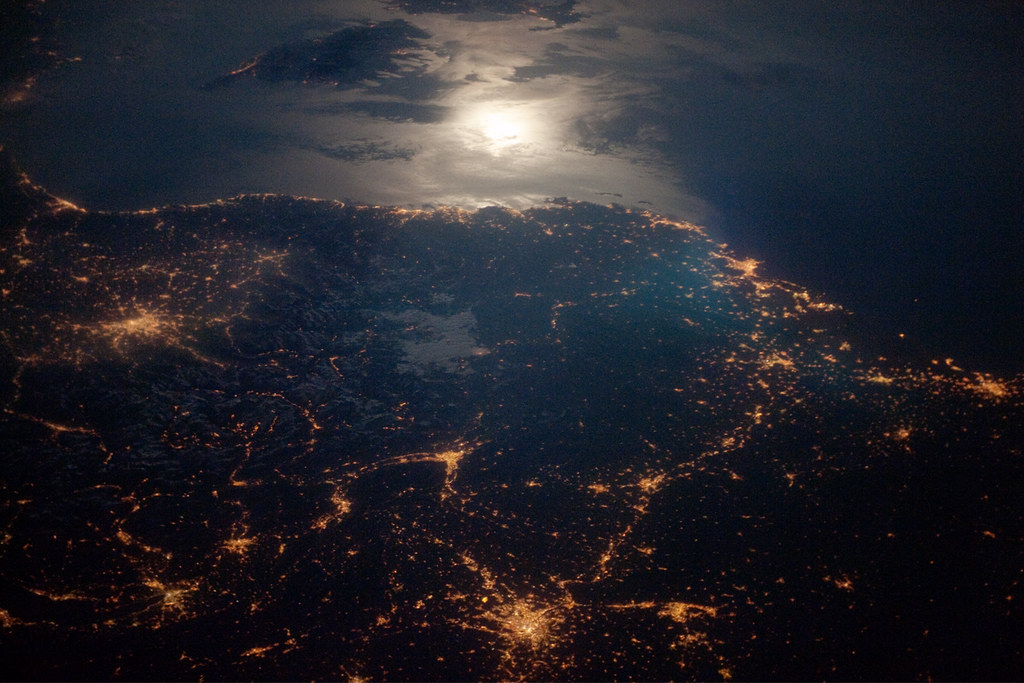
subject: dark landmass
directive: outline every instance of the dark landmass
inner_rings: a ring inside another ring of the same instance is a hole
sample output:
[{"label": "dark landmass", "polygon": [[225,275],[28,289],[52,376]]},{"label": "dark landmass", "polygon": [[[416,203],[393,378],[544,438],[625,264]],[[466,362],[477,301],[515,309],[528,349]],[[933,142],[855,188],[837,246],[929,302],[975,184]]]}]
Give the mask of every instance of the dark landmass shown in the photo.
[{"label": "dark landmass", "polygon": [[535,2],[526,0],[387,0],[388,6],[400,9],[410,14],[434,13],[471,15],[477,13],[533,16],[553,22],[558,27],[577,22],[582,17],[574,11],[575,0],[553,0],[546,2]]},{"label": "dark landmass", "polygon": [[1018,491],[1024,467],[1024,381],[963,371],[947,361],[898,366],[863,352],[851,316],[795,285],[766,279],[694,227],[645,212],[561,200],[522,212],[503,209],[414,211],[265,195],[133,213],[93,213],[52,197],[7,163],[0,170],[0,442],[0,676],[7,679],[233,679],[366,678],[399,680],[644,679],[1010,679],[1020,675],[1024,531]]},{"label": "dark landmass", "polygon": [[240,79],[250,77],[269,82],[291,82],[348,87],[389,74],[415,69],[418,62],[415,52],[421,48],[420,41],[430,37],[428,33],[402,20],[351,26],[324,37],[298,41],[275,48],[254,58],[250,63],[205,85],[206,89],[228,85]]}]

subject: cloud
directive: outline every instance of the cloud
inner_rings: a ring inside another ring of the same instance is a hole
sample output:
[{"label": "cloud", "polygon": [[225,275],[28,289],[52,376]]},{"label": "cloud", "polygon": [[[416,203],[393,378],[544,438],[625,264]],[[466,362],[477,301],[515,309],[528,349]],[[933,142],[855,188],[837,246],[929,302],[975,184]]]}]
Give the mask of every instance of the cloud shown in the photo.
[{"label": "cloud", "polygon": [[610,66],[606,59],[576,53],[574,49],[562,43],[552,43],[545,48],[543,58],[528,65],[515,67],[512,75],[507,79],[516,82],[522,82],[555,75],[589,79],[597,77],[608,70]]},{"label": "cloud", "polygon": [[442,121],[450,115],[450,108],[434,104],[421,104],[402,101],[384,100],[359,100],[351,102],[334,102],[314,104],[306,107],[305,111],[311,114],[320,115],[337,115],[362,114],[377,119],[394,122],[436,123]]},{"label": "cloud", "polygon": [[372,161],[409,161],[417,153],[413,148],[393,146],[381,141],[361,141],[333,146],[319,145],[313,148],[322,155],[335,159],[356,163],[364,163]]},{"label": "cloud", "polygon": [[551,21],[557,27],[577,22],[581,19],[581,15],[575,12],[575,0],[551,0],[535,2],[528,0],[394,0],[389,7],[400,9],[410,14],[436,13],[443,14],[460,14],[471,20],[476,16],[482,16],[484,20],[493,21],[496,17],[522,15],[535,17]]}]

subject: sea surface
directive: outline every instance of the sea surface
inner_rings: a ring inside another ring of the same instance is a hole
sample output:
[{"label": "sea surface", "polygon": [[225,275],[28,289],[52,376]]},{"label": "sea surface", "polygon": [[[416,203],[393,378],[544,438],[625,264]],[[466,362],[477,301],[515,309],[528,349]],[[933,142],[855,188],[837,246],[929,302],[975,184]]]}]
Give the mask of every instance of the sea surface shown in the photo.
[{"label": "sea surface", "polygon": [[[745,256],[762,261],[762,272],[822,291],[907,354],[953,359],[980,369],[1013,373],[1024,369],[1024,46],[1024,11],[1018,3],[987,2],[952,9],[884,3],[776,3],[766,9],[718,3],[650,3],[642,14],[620,2],[579,3],[569,24],[499,13],[411,15],[376,2],[220,3],[194,1],[135,4],[55,2],[44,7],[60,60],[0,115],[0,139],[36,182],[84,207],[107,210],[199,203],[250,191],[411,207],[445,205],[526,208],[556,196],[645,208],[701,224]],[[426,34],[419,52],[384,78],[332,85],[246,79],[222,88],[202,87],[275,48],[321,37],[361,22],[406,21]]]}]

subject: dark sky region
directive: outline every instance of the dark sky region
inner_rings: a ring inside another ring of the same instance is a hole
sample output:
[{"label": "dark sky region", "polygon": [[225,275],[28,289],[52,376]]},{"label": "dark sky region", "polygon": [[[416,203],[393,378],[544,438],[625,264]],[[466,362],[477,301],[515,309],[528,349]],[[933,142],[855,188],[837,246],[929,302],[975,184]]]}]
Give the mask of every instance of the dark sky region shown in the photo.
[{"label": "dark sky region", "polygon": [[981,369],[1015,372],[1023,368],[1024,198],[1024,8],[1017,2],[927,3],[887,2],[580,2],[295,2],[216,3],[196,0],[125,5],[119,2],[49,2],[39,11],[60,65],[39,73],[30,90],[8,97],[0,123],[0,138],[32,176],[53,191],[92,208],[135,208],[263,191],[401,205],[530,206],[555,195],[642,207],[701,223],[744,255],[763,261],[762,272],[818,289],[861,317],[867,327],[912,355],[947,356]]}]

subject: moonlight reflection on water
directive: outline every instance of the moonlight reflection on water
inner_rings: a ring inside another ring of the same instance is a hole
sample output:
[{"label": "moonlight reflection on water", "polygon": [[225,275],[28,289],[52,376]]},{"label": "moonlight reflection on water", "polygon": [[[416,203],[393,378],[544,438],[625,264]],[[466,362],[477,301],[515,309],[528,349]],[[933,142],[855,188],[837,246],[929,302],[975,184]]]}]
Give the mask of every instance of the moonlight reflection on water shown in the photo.
[{"label": "moonlight reflection on water", "polygon": [[465,120],[467,129],[472,135],[482,136],[486,149],[496,156],[509,152],[509,148],[531,144],[531,138],[536,132],[537,121],[529,119],[522,106],[517,107],[508,103],[487,102],[471,108],[461,119]]}]

